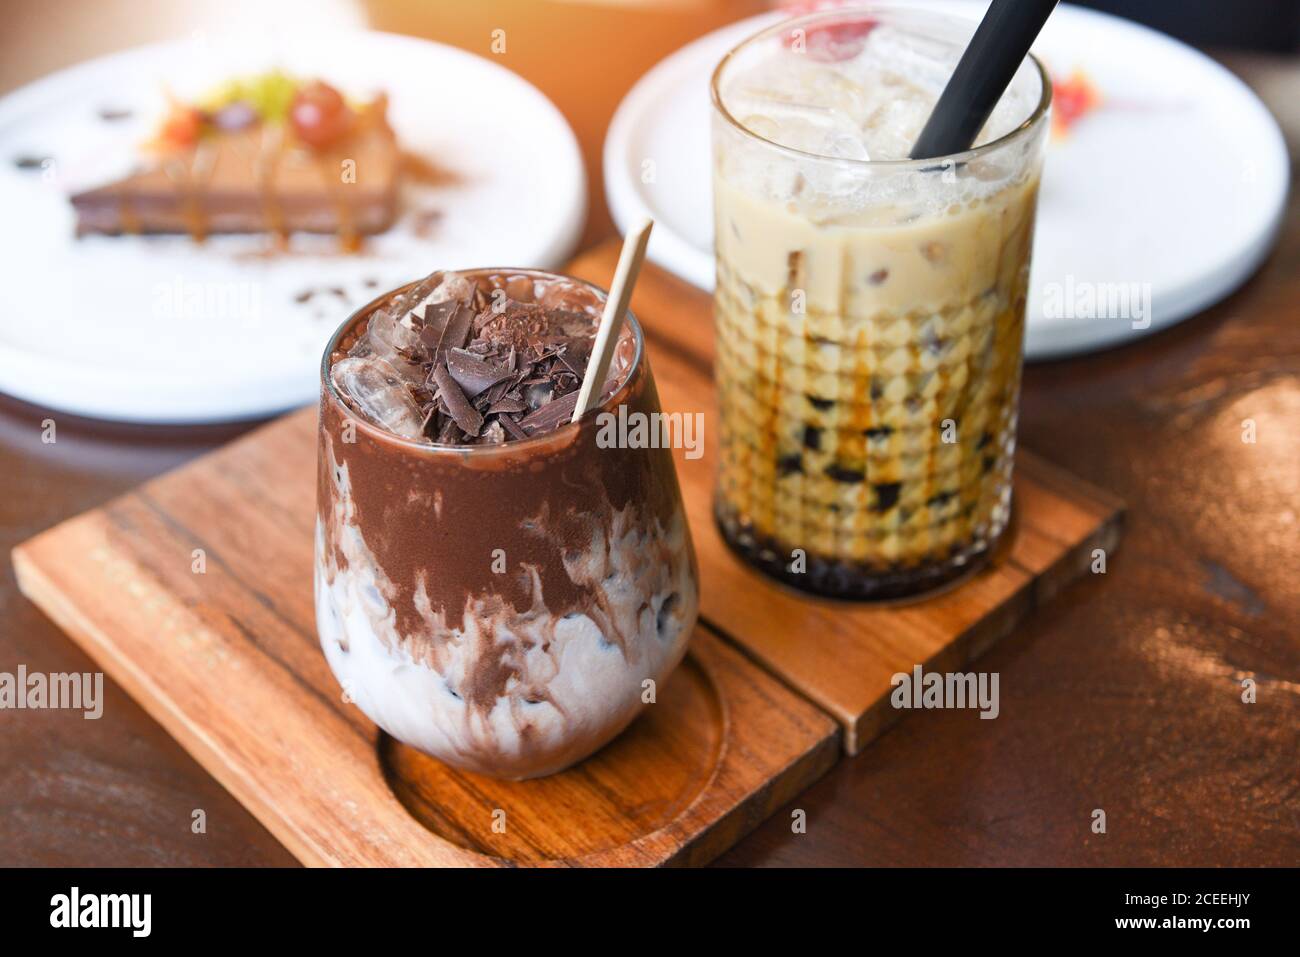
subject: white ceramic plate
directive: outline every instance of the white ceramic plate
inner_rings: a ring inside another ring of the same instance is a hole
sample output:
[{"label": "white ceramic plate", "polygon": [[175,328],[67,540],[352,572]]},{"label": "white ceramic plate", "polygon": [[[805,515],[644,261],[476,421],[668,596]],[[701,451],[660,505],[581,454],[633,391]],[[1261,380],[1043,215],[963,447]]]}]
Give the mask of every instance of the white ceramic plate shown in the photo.
[{"label": "white ceramic plate", "polygon": [[[284,36],[259,46],[246,33],[235,40],[201,39],[140,48],[55,73],[0,100],[0,209],[5,210],[5,229],[0,232],[0,390],[48,408],[129,421],[194,423],[262,416],[315,399],[321,354],[328,337],[350,311],[389,288],[435,269],[481,266],[558,266],[571,254],[586,215],[585,173],[576,139],[562,115],[538,90],[496,63],[440,44],[373,31]],[[454,183],[406,186],[401,220],[387,233],[371,238],[359,255],[340,255],[332,237],[293,236],[289,255],[265,256],[266,236],[217,236],[198,246],[187,237],[89,237],[77,240],[67,193],[123,173],[164,106],[164,90],[189,98],[231,77],[275,66],[301,76],[319,76],[356,98],[384,90],[390,97],[389,116],[403,147],[453,173]],[[19,170],[12,161],[20,156],[53,158],[48,172]],[[102,108],[131,110],[130,118],[108,123],[98,116]]]},{"label": "white ceramic plate", "polygon": [[[1253,273],[1274,243],[1286,202],[1290,168],[1283,138],[1272,115],[1241,81],[1204,55],[1164,35],[1121,19],[1068,5],[1057,9],[1034,49],[1058,78],[1082,69],[1103,97],[1102,106],[1079,121],[1065,139],[1051,141],[1041,193],[1026,341],[1029,358],[1046,358],[1085,352],[1121,342],[1180,321],[1222,299]],[[613,119],[604,147],[604,175],[613,217],[622,230],[645,214],[658,220],[648,253],[655,261],[705,290],[713,287],[708,85],[712,70],[727,50],[781,16],[766,15],[737,23],[699,39],[658,64],[628,94]],[[978,19],[988,4],[979,0],[929,0],[923,4]],[[1125,314],[1117,318],[1081,318],[1109,311]]]}]

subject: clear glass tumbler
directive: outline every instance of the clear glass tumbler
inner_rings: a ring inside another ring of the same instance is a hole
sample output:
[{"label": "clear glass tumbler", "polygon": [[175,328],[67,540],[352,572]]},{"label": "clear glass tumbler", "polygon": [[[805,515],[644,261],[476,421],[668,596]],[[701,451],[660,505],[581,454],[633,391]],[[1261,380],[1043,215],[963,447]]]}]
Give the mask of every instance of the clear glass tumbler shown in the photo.
[{"label": "clear glass tumbler", "polygon": [[[580,419],[548,433],[495,445],[451,446],[395,435],[359,414],[343,396],[330,370],[366,334],[368,317],[411,287],[402,287],[360,309],[344,323],[327,348],[321,370],[315,582],[317,628],[326,659],[345,691],[363,712],[393,737],[457,767],[511,779],[552,774],[593,753],[627,726],[645,707],[646,681],[663,682],[684,654],[698,611],[697,567],[670,450],[602,442],[601,417],[625,405],[628,416],[650,417],[661,411],[639,324],[629,313],[613,363],[622,379],[611,396]],[[586,283],[537,270],[463,270],[488,297],[508,289],[513,300],[533,295],[598,321],[606,293]]]},{"label": "clear glass tumbler", "polygon": [[717,278],[715,303],[721,456],[714,512],[726,541],[749,562],[799,589],[842,598],[897,598],[927,590],[957,577],[988,555],[1008,525],[1030,253],[1051,93],[1046,71],[1030,57],[1020,69],[978,146],[958,155],[911,161],[907,150],[975,26],[945,15],[880,3],[863,9],[812,14],[771,27],[729,52],[714,73],[712,122]]}]

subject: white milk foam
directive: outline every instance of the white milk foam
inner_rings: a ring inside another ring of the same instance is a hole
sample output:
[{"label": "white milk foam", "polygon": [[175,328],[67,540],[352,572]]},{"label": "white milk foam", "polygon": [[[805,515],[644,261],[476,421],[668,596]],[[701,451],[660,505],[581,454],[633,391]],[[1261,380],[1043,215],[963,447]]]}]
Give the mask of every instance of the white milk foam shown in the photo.
[{"label": "white milk foam", "polygon": [[[460,619],[432,608],[422,581],[413,597],[401,595],[376,560],[356,526],[347,467],[332,460],[335,489],[331,516],[346,563],[335,564],[319,520],[316,532],[315,595],[319,638],[327,661],[346,694],[372,720],[392,736],[448,763],[500,777],[525,778],[551,774],[587,756],[620,732],[642,711],[643,680],[661,684],[682,658],[697,616],[698,600],[688,560],[655,563],[652,574],[643,558],[648,554],[687,555],[685,524],[678,513],[670,529],[633,527],[631,506],[616,514],[609,541],[593,541],[590,551],[565,560],[572,579],[582,582],[597,576],[602,605],[617,623],[623,647],[608,641],[601,627],[587,614],[554,617],[539,600],[533,608],[502,612],[488,600],[469,598]],[[481,660],[504,644],[528,649],[511,658],[518,674],[485,712],[474,708],[458,692]],[[392,601],[412,601],[426,626],[422,635],[400,635]]]}]

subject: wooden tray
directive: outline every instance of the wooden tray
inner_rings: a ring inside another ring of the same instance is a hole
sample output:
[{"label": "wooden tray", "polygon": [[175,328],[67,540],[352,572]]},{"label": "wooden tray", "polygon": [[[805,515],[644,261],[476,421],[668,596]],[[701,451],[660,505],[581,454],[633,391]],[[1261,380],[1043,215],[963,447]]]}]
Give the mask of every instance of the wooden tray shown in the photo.
[{"label": "wooden tray", "polygon": [[[387,739],[342,697],[317,645],[311,591],[311,549],[314,506],[315,410],[304,410],[18,546],[13,556],[21,589],[79,642],[296,855],[308,864],[649,864],[705,862],[829,768],[842,746],[854,753],[889,723],[889,677],[918,663],[935,670],[956,670],[1085,569],[1093,548],[1116,546],[1121,508],[1114,500],[1027,454],[1018,459],[1015,531],[998,563],[938,597],[903,607],[863,606],[809,599],[774,585],[733,557],[712,525],[712,329],[709,296],[652,266],[645,267],[633,305],[649,336],[651,361],[666,411],[706,411],[706,455],[693,461],[675,453],[701,565],[703,616],[689,655],[648,715],[608,748],[575,769],[542,781],[507,783],[452,771]],[[619,248],[613,243],[577,261],[571,271],[602,283],[612,274]],[[206,551],[206,574],[191,572],[195,548]]]},{"label": "wooden tray", "polygon": [[[715,856],[831,766],[838,755],[837,729],[830,719],[700,625],[685,663],[667,681],[656,705],[623,736],[577,768],[538,782],[503,782],[451,769],[392,741],[345,701],[318,648],[312,598],[312,551],[316,412],[305,409],[23,544],[13,552],[20,588],[75,639],[303,862],[314,865],[662,864],[703,862]],[[194,549],[204,549],[206,572],[193,573]]]},{"label": "wooden tray", "polygon": [[[701,610],[706,621],[841,722],[845,750],[852,755],[881,733],[899,713],[890,706],[891,677],[921,664],[927,671],[958,671],[1011,630],[1027,614],[1089,568],[1095,547],[1112,551],[1118,544],[1123,508],[1118,500],[1023,450],[1017,456],[1013,526],[994,565],[936,596],[912,604],[866,605],[815,599],[790,591],[749,568],[726,547],[713,522],[711,504],[716,448],[714,395],[712,390],[713,334],[710,296],[658,269],[646,267],[631,306],[651,340],[651,361],[665,411],[705,412],[705,455],[690,461],[675,453],[701,569]],[[578,259],[570,269],[576,275],[601,284],[613,273],[619,247],[607,244]]]}]

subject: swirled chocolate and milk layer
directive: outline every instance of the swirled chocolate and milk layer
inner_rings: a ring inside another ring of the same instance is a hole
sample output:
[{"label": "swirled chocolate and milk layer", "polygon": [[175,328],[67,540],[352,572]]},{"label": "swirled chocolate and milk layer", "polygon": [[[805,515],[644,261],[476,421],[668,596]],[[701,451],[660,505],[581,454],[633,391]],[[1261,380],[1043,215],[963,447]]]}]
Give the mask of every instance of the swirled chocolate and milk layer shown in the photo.
[{"label": "swirled chocolate and milk layer", "polygon": [[[698,609],[694,561],[672,464],[667,450],[600,447],[595,411],[570,424],[604,299],[592,287],[549,274],[480,272],[434,275],[395,294],[344,329],[330,358],[322,400],[316,583],[318,620],[325,656],[357,705],[390,734],[450,763],[503,777],[530,777],[558,770],[589,754],[619,732],[640,710],[647,681],[661,681],[681,658]],[[602,394],[603,406],[650,414],[659,404],[633,328],[623,332]]]}]

